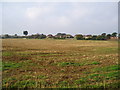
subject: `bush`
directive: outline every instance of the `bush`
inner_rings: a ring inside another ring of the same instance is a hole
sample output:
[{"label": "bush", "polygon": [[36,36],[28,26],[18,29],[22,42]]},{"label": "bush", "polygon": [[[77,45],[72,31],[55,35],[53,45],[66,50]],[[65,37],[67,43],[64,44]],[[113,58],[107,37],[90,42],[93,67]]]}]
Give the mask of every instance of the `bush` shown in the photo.
[{"label": "bush", "polygon": [[83,35],[79,34],[74,36],[77,38],[75,39],[79,40],[83,40]]}]

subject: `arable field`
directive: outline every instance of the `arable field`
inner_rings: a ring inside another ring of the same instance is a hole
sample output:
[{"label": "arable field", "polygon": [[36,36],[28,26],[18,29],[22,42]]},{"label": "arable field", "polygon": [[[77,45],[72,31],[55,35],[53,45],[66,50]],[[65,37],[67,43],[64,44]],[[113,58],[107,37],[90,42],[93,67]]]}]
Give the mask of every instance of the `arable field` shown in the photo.
[{"label": "arable field", "polygon": [[120,67],[118,67],[118,42],[116,41],[101,41],[79,40],[57,40],[47,39],[43,40],[37,39],[3,39],[2,42],[3,47],[2,52],[2,71],[3,69],[2,76],[2,84],[3,88],[117,88],[118,86],[119,80],[120,78],[118,74],[118,71],[120,71]]}]

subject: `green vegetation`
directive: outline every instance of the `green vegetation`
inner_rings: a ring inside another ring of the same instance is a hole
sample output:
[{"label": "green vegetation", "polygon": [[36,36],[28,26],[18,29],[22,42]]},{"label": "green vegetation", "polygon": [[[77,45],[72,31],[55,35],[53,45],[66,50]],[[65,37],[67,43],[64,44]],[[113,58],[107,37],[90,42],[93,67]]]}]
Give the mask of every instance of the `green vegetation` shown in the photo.
[{"label": "green vegetation", "polygon": [[20,38],[35,39],[43,39],[47,38],[48,40],[48,38],[55,39],[66,39],[70,38],[68,39],[75,38],[77,40],[118,40],[118,39],[120,35],[119,33],[114,32],[111,34],[102,33],[101,35],[88,35],[76,34],[75,36],[69,35],[71,34],[62,33],[58,33],[55,35],[50,34],[48,35],[42,34],[36,33],[38,34],[34,34],[27,36],[28,35],[28,31],[23,31],[23,34],[26,36],[19,36],[16,34],[12,36],[7,34],[0,36],[0,38],[4,39],[9,38]]},{"label": "green vegetation", "polygon": [[97,62],[92,62],[91,64],[95,65],[94,64],[96,65],[101,63]]},{"label": "green vegetation", "polygon": [[38,77],[37,75],[37,78],[42,79],[48,78],[47,77],[43,75],[39,75]]},{"label": "green vegetation", "polygon": [[16,68],[18,68],[22,66],[20,63],[7,62],[4,63],[3,61],[3,68],[1,69],[6,70]]},{"label": "green vegetation", "polygon": [[59,65],[57,66],[71,66],[69,65],[76,66],[81,66],[82,64],[71,62],[62,62],[57,64]]},{"label": "green vegetation", "polygon": [[83,40],[83,35],[79,34],[77,36],[76,34],[76,39],[79,40]]},{"label": "green vegetation", "polygon": [[[31,60],[26,60],[28,61],[23,62],[25,61],[21,62],[17,63],[19,62],[9,62],[11,61],[3,62],[2,65],[2,70],[6,70],[18,68],[19,69],[21,67],[25,67],[23,68],[30,66],[36,65],[34,64],[36,63],[31,63]],[[27,66],[27,65],[28,65],[29,66]]]},{"label": "green vegetation", "polygon": [[4,52],[3,51],[2,56],[13,56],[13,53],[11,52]]},{"label": "green vegetation", "polygon": [[113,65],[109,66],[97,68],[92,71],[97,72],[105,71],[105,72],[109,71],[120,70],[120,66],[118,65]]},{"label": "green vegetation", "polygon": [[90,65],[96,65],[101,63],[98,62],[94,62],[84,63],[80,63],[68,62],[62,62],[57,64],[59,65],[57,66],[77,66]]}]

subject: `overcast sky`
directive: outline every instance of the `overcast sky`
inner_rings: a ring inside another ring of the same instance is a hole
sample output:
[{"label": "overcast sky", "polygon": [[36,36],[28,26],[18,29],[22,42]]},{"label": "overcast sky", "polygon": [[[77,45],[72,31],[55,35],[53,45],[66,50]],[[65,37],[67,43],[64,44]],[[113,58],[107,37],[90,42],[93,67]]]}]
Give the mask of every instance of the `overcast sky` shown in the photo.
[{"label": "overcast sky", "polygon": [[39,2],[35,3],[29,2],[22,2],[24,3],[18,2],[7,2],[6,3],[0,4],[0,13],[2,10],[2,22],[1,21],[2,25],[2,34],[15,34],[22,35],[22,33],[25,29],[26,30],[30,33],[29,34],[41,33],[48,34],[55,34],[59,32],[62,32],[74,35],[79,33],[82,34],[100,34],[104,32],[107,33],[118,32],[118,3],[116,2],[75,2]]}]

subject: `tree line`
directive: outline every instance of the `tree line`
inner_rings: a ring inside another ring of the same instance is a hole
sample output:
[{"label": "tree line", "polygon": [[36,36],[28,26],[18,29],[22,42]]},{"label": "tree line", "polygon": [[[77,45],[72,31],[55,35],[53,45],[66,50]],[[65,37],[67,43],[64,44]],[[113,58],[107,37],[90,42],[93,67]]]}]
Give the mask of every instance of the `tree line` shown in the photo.
[{"label": "tree line", "polygon": [[9,38],[23,38],[27,39],[25,38],[30,39],[43,39],[47,38],[58,39],[63,39],[74,38],[78,40],[105,40],[114,39],[118,39],[120,36],[120,34],[119,34],[115,32],[114,32],[111,34],[101,33],[103,34],[97,35],[87,35],[77,34],[73,36],[69,34],[63,33],[57,33],[56,35],[48,34],[49,35],[41,34],[36,33],[38,34],[36,34],[28,35],[28,31],[23,31],[23,35],[25,36],[18,36],[17,34],[13,35],[6,34],[1,36],[0,37],[0,38],[4,39]]}]

